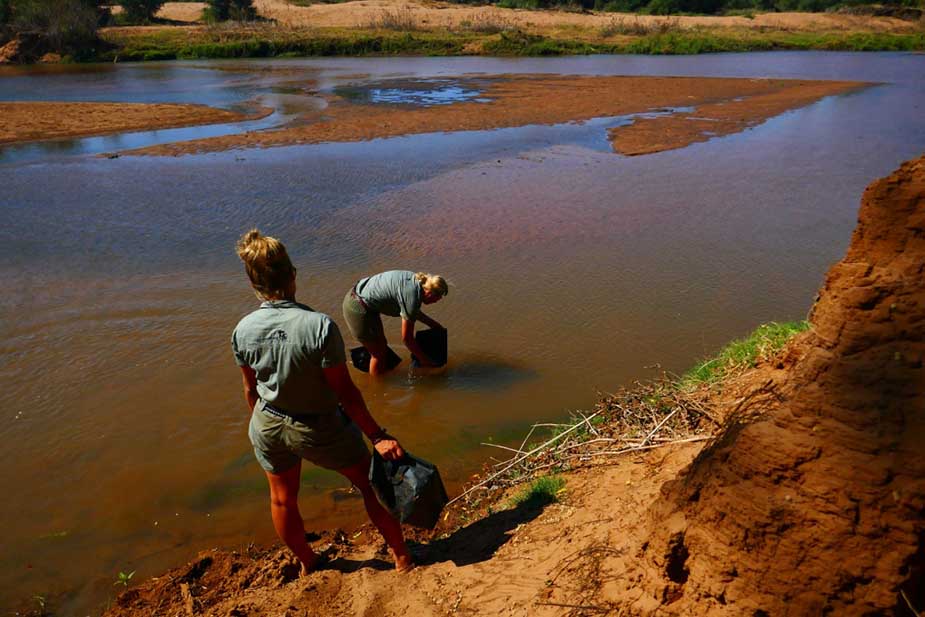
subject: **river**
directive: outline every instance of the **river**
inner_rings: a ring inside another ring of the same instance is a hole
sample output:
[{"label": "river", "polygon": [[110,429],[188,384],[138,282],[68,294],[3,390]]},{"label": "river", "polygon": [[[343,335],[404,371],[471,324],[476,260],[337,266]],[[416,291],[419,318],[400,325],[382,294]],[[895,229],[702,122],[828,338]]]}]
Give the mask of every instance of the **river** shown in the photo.
[{"label": "river", "polygon": [[[925,54],[777,52],[679,57],[594,56],[545,59],[399,58],[220,61],[0,69],[0,100],[68,100],[202,103],[232,109],[254,100],[277,111],[253,123],[180,129],[0,148],[0,270],[7,289],[0,298],[0,546],[0,600],[10,609],[41,595],[62,615],[98,614],[118,589],[112,585],[121,571],[149,578],[211,547],[274,541],[266,483],[246,440],[247,414],[229,336],[239,318],[257,306],[233,247],[241,233],[254,226],[285,241],[298,268],[299,299],[343,322],[339,302],[356,279],[389,268],[443,273],[452,284],[449,297],[428,311],[449,328],[451,363],[443,375],[419,377],[402,370],[379,383],[354,374],[375,416],[414,453],[438,464],[452,492],[498,450],[480,443],[517,441],[534,422],[567,418],[570,410],[591,408],[601,393],[667,372],[677,373],[763,322],[803,319],[828,267],[844,255],[864,186],[925,149]],[[100,152],[277,125],[320,104],[315,92],[335,89],[385,103],[430,92],[415,104],[470,94],[454,80],[471,73],[546,73],[588,75],[673,75],[861,80],[879,84],[782,114],[750,130],[672,151],[637,157],[614,155],[602,121],[168,157],[98,157]],[[308,529],[361,522],[362,504],[339,477],[305,466],[301,504]],[[401,352],[398,319],[384,324],[394,348]]]}]

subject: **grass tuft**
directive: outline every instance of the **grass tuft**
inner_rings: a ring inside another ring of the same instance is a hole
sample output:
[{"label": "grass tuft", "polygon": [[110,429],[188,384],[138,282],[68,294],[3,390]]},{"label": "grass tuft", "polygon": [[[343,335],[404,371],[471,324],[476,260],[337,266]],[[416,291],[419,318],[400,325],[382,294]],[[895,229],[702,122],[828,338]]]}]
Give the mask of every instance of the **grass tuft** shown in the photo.
[{"label": "grass tuft", "polygon": [[375,30],[388,30],[402,32],[412,32],[422,30],[413,11],[409,8],[383,9],[367,23],[364,28]]},{"label": "grass tuft", "polygon": [[683,30],[677,18],[668,17],[645,21],[636,16],[632,19],[621,16],[611,18],[599,31],[600,36],[606,38],[616,35],[647,36],[652,35],[662,35],[671,32],[679,32]]},{"label": "grass tuft", "polygon": [[715,383],[731,372],[740,369],[754,367],[760,360],[768,357],[779,350],[796,334],[807,330],[811,325],[806,321],[780,323],[772,322],[760,326],[747,337],[731,342],[715,356],[699,363],[682,377],[679,384],[682,389],[688,389],[704,384]]},{"label": "grass tuft", "polygon": [[536,478],[526,487],[511,499],[512,506],[523,506],[529,508],[539,508],[554,502],[558,501],[559,495],[565,487],[565,481],[560,475],[547,475]]}]

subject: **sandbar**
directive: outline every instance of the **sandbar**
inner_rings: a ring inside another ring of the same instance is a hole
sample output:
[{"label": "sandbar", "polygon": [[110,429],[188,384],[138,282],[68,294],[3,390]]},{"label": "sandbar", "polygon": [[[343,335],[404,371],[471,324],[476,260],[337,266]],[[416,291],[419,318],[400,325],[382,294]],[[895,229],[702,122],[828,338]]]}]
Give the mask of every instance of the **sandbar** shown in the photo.
[{"label": "sandbar", "polygon": [[258,109],[253,115],[193,104],[161,104],[102,102],[50,102],[24,101],[20,102],[0,102],[0,144],[22,143],[57,139],[76,138],[144,130],[151,130],[198,125],[235,122],[256,119],[272,113],[272,109]]},{"label": "sandbar", "polygon": [[465,100],[443,105],[423,106],[359,102],[331,93],[325,94],[327,108],[303,117],[297,123],[281,128],[166,144],[128,151],[140,155],[178,155],[235,149],[333,142],[352,142],[424,133],[485,130],[586,121],[593,119],[659,112],[657,119],[636,118],[633,124],[611,129],[608,134],[616,152],[631,155],[674,149],[713,137],[744,130],[784,111],[801,107],[827,96],[842,94],[871,85],[863,82],[730,78],[606,76],[523,75],[471,75],[458,78],[469,88],[479,88],[478,100]]}]

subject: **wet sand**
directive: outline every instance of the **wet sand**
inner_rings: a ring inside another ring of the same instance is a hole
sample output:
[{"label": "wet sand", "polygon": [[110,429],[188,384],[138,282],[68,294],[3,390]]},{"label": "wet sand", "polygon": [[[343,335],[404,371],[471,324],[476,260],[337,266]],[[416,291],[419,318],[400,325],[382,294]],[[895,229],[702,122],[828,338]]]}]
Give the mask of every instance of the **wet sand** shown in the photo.
[{"label": "wet sand", "polygon": [[644,119],[631,126],[612,129],[610,135],[615,151],[626,154],[640,154],[684,147],[691,143],[742,130],[789,109],[804,106],[826,96],[845,93],[869,85],[861,82],[681,77],[611,77],[510,75],[486,77],[470,76],[460,79],[467,87],[480,89],[480,101],[469,100],[431,107],[357,103],[333,94],[326,95],[328,106],[322,112],[303,117],[297,125],[276,129],[159,145],[128,152],[141,155],[178,155],[235,149],[329,142],[352,142],[422,133],[484,130],[542,124],[547,125],[682,108],[696,108],[653,120]]},{"label": "wet sand", "polygon": [[692,112],[649,118],[641,118],[626,126],[614,128],[608,132],[615,151],[627,155],[642,155],[686,146],[692,143],[706,141],[711,138],[739,132],[756,125],[765,120],[791,109],[801,107],[821,98],[833,94],[834,82],[802,82],[797,86],[786,87],[746,98],[707,103],[699,106]]},{"label": "wet sand", "polygon": [[142,130],[150,130],[209,124],[237,122],[256,119],[273,113],[271,109],[263,108],[250,115],[199,105],[177,104],[109,103],[87,102],[0,102],[0,144],[21,143],[54,139],[86,137]]}]

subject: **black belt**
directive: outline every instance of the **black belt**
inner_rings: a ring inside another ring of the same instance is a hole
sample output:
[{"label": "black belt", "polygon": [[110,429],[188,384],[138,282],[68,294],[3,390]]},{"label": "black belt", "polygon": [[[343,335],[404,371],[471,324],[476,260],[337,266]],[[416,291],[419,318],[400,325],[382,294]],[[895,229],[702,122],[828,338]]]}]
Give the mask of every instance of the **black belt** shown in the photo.
[{"label": "black belt", "polygon": [[296,415],[274,406],[264,400],[262,409],[271,415],[279,417],[303,421],[312,417],[312,414],[306,414]]},{"label": "black belt", "polygon": [[[310,423],[326,415],[327,414],[306,414],[296,415],[274,406],[263,400],[263,410],[270,414],[281,418],[292,419],[304,423]],[[338,404],[338,410],[342,412],[342,407]]]}]

